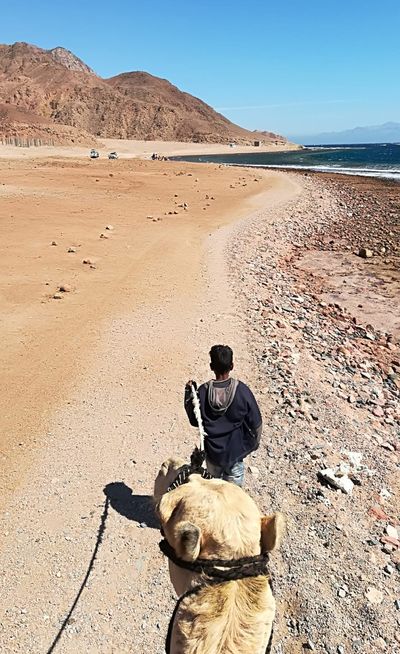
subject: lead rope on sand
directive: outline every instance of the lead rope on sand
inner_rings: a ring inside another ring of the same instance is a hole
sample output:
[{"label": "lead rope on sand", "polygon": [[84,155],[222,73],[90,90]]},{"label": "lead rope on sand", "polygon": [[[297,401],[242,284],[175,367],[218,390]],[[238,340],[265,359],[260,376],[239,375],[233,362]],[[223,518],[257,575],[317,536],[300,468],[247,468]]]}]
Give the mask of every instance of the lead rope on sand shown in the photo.
[{"label": "lead rope on sand", "polygon": [[71,607],[60,628],[50,647],[47,651],[47,654],[52,654],[72,615],[74,611],[91,573],[98,553],[99,548],[102,542],[106,526],[110,501],[108,497],[106,497],[98,531],[96,542],[88,568],[80,588]]}]

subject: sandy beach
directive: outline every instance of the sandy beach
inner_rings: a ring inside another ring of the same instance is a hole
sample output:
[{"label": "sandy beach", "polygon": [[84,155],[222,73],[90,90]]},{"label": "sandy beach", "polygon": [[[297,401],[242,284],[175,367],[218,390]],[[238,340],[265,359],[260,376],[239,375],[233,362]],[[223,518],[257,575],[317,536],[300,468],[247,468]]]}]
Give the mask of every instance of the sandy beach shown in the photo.
[{"label": "sandy beach", "polygon": [[[152,483],[161,462],[170,454],[189,456],[195,437],[182,410],[182,389],[187,378],[208,379],[207,353],[212,342],[225,341],[235,349],[237,375],[254,388],[266,422],[262,447],[249,460],[246,487],[265,512],[279,508],[288,516],[288,536],[282,552],[272,560],[278,606],[275,652],[298,654],[306,648],[330,654],[340,651],[368,654],[397,652],[396,607],[400,541],[387,539],[387,526],[398,529],[400,386],[398,291],[398,194],[395,188],[325,177],[141,159],[156,149],[146,142],[136,148],[136,159],[89,161],[86,149],[76,162],[58,149],[37,158],[4,154],[0,161],[0,220],[2,225],[0,283],[2,391],[0,395],[2,523],[0,534],[1,603],[4,616],[0,628],[2,652],[39,653],[49,649],[79,590],[98,539],[102,514],[105,528],[90,579],[56,649],[62,653],[161,652],[174,599],[164,560],[158,550],[159,535],[151,504]],[[361,452],[366,468],[353,469],[354,491],[350,496],[319,483],[319,470],[348,460],[345,451]],[[167,155],[184,152],[188,145],[165,145]],[[362,245],[373,249],[371,260],[356,256]],[[382,229],[392,233],[382,244]],[[105,494],[111,504],[104,515]]]},{"label": "sandy beach", "polygon": [[[93,147],[99,152],[100,158],[107,158],[109,152],[117,151],[119,158],[140,158],[149,159],[153,153],[168,157],[173,156],[236,153],[267,152],[293,150],[293,144],[288,144],[252,146],[236,145],[232,147],[226,144],[210,143],[199,143],[164,141],[139,141],[124,139],[102,139],[98,141],[94,138]],[[55,146],[19,147],[0,144],[0,158],[24,159],[57,157],[81,159],[89,156],[90,148],[82,146]]]}]

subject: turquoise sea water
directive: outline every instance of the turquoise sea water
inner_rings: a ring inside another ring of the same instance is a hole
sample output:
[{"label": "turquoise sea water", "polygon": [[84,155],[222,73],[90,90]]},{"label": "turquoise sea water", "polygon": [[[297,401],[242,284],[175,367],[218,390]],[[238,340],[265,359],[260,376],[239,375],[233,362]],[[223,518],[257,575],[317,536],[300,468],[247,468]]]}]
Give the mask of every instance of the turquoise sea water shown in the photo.
[{"label": "turquoise sea water", "polygon": [[366,144],[364,145],[347,145],[307,146],[303,149],[297,151],[262,153],[257,151],[246,154],[235,154],[233,148],[232,154],[176,157],[176,159],[185,161],[209,162],[262,167],[283,168],[309,170],[378,177],[400,180],[400,144]]}]

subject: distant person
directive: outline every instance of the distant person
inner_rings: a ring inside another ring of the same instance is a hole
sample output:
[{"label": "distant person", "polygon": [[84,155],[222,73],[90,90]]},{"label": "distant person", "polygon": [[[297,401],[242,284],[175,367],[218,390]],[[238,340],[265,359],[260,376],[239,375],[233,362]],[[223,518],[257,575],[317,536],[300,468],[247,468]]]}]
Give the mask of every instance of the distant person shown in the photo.
[{"label": "distant person", "polygon": [[[244,464],[243,459],[258,448],[262,432],[262,419],[258,405],[252,392],[244,383],[230,376],[233,366],[233,350],[227,345],[214,345],[210,351],[210,367],[215,375],[215,379],[201,385],[198,390],[203,425],[206,433],[205,444],[207,470],[211,475],[242,486],[244,479]],[[191,426],[198,426],[193,407],[190,386],[194,382],[190,381],[186,384],[184,404]]]}]

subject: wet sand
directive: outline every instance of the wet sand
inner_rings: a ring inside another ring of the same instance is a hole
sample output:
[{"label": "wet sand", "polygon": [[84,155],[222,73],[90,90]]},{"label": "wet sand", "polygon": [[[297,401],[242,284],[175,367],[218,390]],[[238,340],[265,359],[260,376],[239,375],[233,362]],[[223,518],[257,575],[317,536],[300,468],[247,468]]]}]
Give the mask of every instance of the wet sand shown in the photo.
[{"label": "wet sand", "polygon": [[[306,245],[306,250],[298,259],[298,266],[323,280],[324,288],[323,301],[341,304],[360,322],[371,324],[374,329],[392,333],[395,338],[400,338],[400,184],[394,181],[362,177],[318,173],[307,176],[332,192],[337,201],[332,219],[312,234]],[[371,258],[362,258],[358,254],[363,247],[372,253]]]}]

